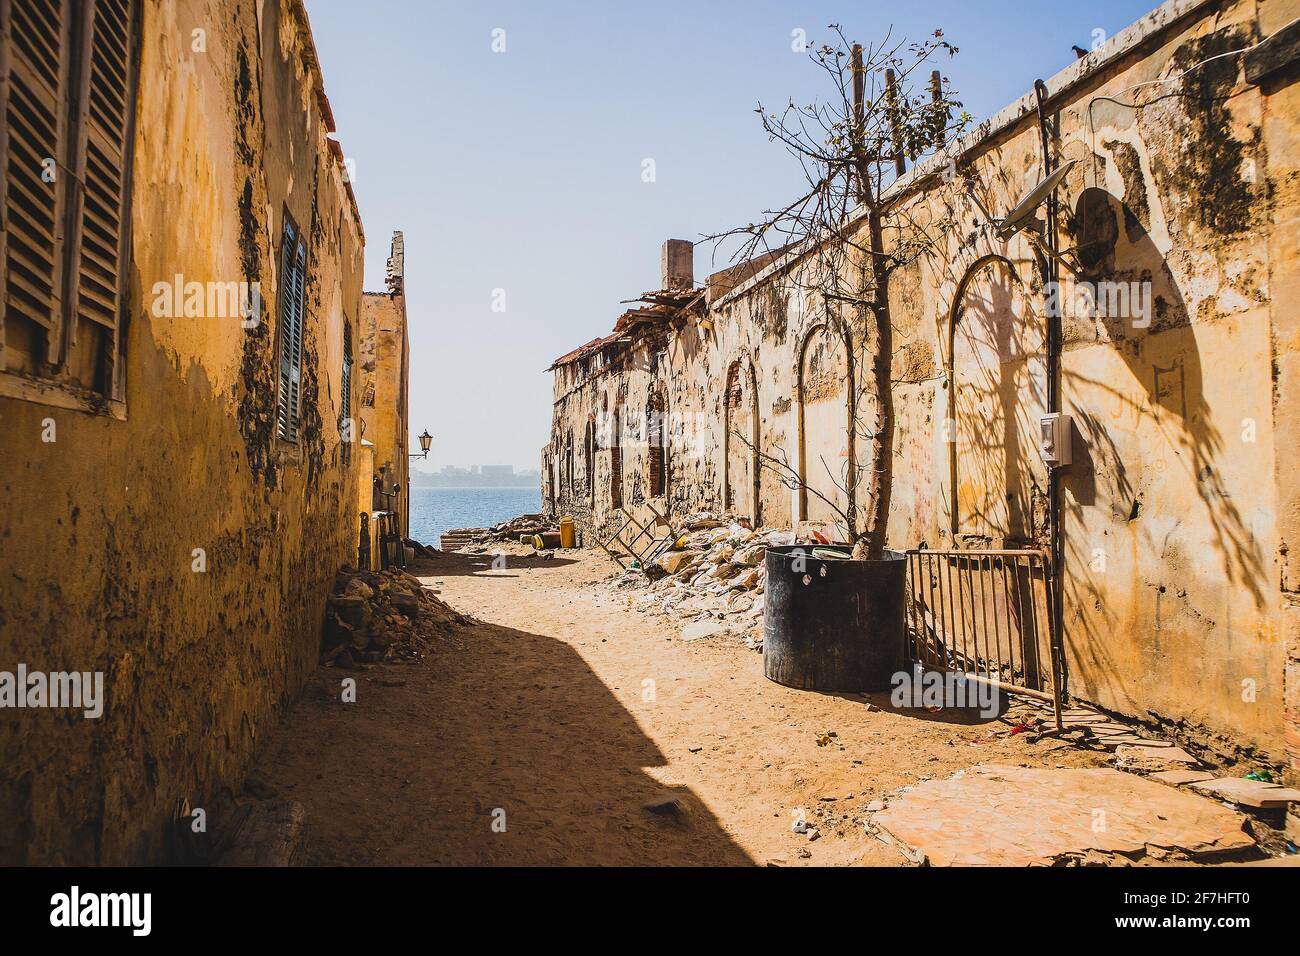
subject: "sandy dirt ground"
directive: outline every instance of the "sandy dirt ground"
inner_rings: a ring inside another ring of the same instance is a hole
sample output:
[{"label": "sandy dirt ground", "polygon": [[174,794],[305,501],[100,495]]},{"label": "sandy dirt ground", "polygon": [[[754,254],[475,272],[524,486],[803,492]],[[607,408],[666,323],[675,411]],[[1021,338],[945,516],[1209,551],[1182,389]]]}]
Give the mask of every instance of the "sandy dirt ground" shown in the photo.
[{"label": "sandy dirt ground", "polygon": [[[602,552],[559,552],[551,561],[512,553],[493,567],[491,556],[447,555],[411,569],[454,608],[481,621],[445,638],[421,663],[375,665],[357,672],[322,667],[279,729],[264,741],[255,774],[285,797],[305,804],[310,834],[307,863],[324,864],[912,865],[900,849],[867,833],[868,806],[905,787],[985,762],[1041,767],[1103,767],[1107,755],[1009,733],[1009,722],[950,711],[893,711],[887,694],[847,697],[787,689],[763,678],[762,656],[731,636],[684,642],[671,618],[645,616],[628,605],[638,592],[613,588],[614,566]],[[356,677],[357,701],[340,701],[341,680]],[[816,839],[793,831],[800,815],[816,829]]]}]

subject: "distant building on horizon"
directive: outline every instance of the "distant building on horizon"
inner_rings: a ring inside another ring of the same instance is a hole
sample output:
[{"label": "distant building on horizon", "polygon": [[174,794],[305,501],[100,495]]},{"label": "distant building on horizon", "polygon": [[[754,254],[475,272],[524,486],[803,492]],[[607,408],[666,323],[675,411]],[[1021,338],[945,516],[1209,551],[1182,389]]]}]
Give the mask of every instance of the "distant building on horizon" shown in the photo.
[{"label": "distant building on horizon", "polygon": [[472,465],[466,466],[446,465],[439,471],[430,473],[417,470],[412,471],[411,485],[419,487],[526,487],[536,484],[540,487],[540,472],[536,470],[516,470],[514,465]]}]

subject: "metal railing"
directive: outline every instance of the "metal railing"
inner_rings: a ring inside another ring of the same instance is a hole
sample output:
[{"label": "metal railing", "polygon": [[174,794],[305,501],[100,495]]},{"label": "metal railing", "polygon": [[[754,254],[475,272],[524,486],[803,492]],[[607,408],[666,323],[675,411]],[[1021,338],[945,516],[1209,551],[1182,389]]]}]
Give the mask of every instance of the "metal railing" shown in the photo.
[{"label": "metal railing", "polygon": [[909,650],[913,660],[933,669],[952,671],[1053,702],[1059,718],[1061,706],[1060,669],[1052,634],[1049,562],[1046,551],[1025,549],[1019,550],[913,550],[907,552],[907,621]]},{"label": "metal railing", "polygon": [[625,507],[618,508],[621,518],[615,516],[616,529],[610,537],[597,542],[620,567],[627,567],[625,559],[634,562],[644,571],[664,553],[669,550],[679,535],[665,515],[649,502],[642,502],[643,514],[639,518]]}]

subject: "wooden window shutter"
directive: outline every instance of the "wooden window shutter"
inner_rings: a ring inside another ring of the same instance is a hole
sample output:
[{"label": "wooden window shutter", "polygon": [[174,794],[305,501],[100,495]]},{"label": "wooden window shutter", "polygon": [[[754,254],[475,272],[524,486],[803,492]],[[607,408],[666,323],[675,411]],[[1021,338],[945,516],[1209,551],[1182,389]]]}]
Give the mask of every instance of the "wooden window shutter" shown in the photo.
[{"label": "wooden window shutter", "polygon": [[340,423],[341,433],[345,428],[343,450],[344,460],[348,457],[350,445],[357,440],[355,433],[355,423],[351,423],[351,397],[353,357],[351,339],[351,323],[344,321],[344,351],[341,380]]},{"label": "wooden window shutter", "polygon": [[296,441],[301,418],[301,358],[304,318],[303,314],[305,285],[305,248],[293,223],[286,216],[283,244],[283,264],[281,280],[280,317],[279,391],[277,405],[277,424],[280,437]]},{"label": "wooden window shutter", "polygon": [[84,24],[84,68],[81,73],[79,141],[76,148],[78,178],[85,187],[75,192],[73,247],[76,251],[76,269],[69,269],[68,301],[75,304],[70,331],[75,340],[78,321],[83,320],[101,326],[105,331],[98,359],[103,381],[97,390],[115,394],[120,378],[117,368],[128,233],[127,206],[130,155],[133,27],[131,0],[86,0]]},{"label": "wooden window shutter", "polygon": [[[64,186],[68,156],[66,102],[69,84],[71,29],[68,4],[43,0],[0,0],[0,18],[4,31],[0,73],[4,80],[3,160],[6,164],[3,191],[3,285],[5,345],[23,321],[32,362],[59,363],[62,353],[63,217],[67,191]],[[7,358],[5,368],[16,364]]]},{"label": "wooden window shutter", "polygon": [[341,392],[341,417],[345,423],[351,417],[350,402],[352,359],[350,342],[345,342],[345,351],[342,372]]}]

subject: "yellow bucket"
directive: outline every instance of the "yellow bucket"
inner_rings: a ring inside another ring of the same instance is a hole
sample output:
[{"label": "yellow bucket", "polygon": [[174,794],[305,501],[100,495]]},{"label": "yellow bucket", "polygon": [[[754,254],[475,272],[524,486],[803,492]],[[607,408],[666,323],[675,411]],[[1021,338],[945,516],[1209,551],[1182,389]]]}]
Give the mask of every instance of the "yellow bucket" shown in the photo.
[{"label": "yellow bucket", "polygon": [[560,546],[563,548],[575,548],[575,527],[573,517],[561,517],[559,524]]}]

